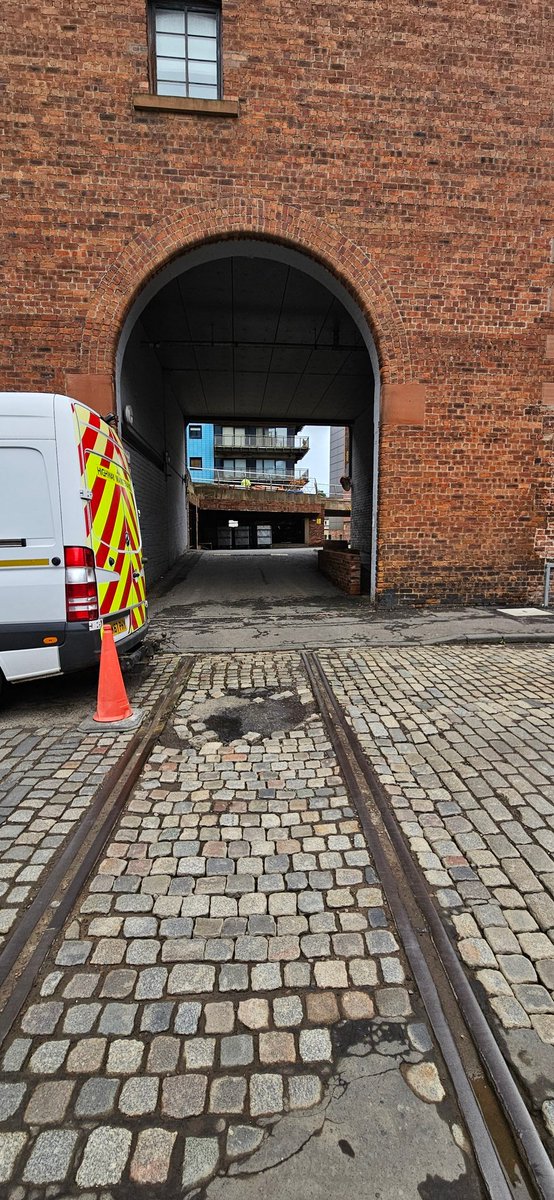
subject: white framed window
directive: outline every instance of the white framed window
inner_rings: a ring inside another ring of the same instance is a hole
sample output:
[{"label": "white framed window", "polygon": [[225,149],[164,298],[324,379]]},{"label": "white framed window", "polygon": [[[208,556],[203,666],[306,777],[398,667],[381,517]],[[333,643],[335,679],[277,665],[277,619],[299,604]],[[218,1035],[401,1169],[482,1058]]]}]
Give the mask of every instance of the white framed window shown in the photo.
[{"label": "white framed window", "polygon": [[166,0],[165,4],[152,0],[149,11],[151,54],[151,68],[153,88],[158,95],[216,99],[221,98],[220,9],[219,3],[189,3],[184,0]]}]

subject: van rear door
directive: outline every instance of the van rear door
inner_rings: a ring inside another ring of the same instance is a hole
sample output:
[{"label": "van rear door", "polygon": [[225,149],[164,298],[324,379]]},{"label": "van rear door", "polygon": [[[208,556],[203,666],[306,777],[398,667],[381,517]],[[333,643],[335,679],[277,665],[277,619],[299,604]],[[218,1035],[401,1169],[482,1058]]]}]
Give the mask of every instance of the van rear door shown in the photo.
[{"label": "van rear door", "polygon": [[51,647],[52,670],[60,670],[56,652],[53,648],[64,638],[65,622],[64,558],[53,411],[45,410],[44,397],[40,397],[40,411],[22,416],[15,409],[11,413],[4,407],[0,421],[0,651],[19,652],[10,659],[9,678],[21,678],[38,673],[33,654],[18,653]]},{"label": "van rear door", "polygon": [[128,462],[117,434],[96,414],[82,405],[75,404],[74,409],[78,427],[78,437],[83,459],[84,478],[90,499],[87,519],[90,524],[92,547],[95,558],[101,618],[110,621],[116,642],[138,631],[146,621],[145,585],[140,532]]}]

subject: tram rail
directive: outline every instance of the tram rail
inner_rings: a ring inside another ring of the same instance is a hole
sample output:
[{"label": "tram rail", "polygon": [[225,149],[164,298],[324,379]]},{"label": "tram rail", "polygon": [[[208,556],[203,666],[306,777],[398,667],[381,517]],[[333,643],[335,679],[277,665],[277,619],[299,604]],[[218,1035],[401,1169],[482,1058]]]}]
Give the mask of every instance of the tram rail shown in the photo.
[{"label": "tram rail", "polygon": [[451,1078],[490,1200],[508,1197],[535,1197],[550,1200],[554,1197],[554,1169],[492,1031],[480,1007],[423,878],[402,838],[383,788],[368,761],[337,700],[316,652],[303,652],[301,657],[348,790],[360,822],[432,1027]]},{"label": "tram rail", "polygon": [[165,727],[191,672],[194,659],[187,656],[177,666],[168,691],[160,699],[144,725],[136,731],[119,759],[99,787],[93,802],[80,824],[66,843],[57,861],[0,953],[0,1048],[4,1043],[31,990],[52,943],[61,931],[78,897],[93,869],[155,744]]},{"label": "tram rail", "polygon": [[[345,786],[361,824],[404,949],[450,1078],[473,1149],[485,1192],[491,1200],[554,1200],[554,1168],[491,1028],[479,1004],[425,880],[411,856],[391,810],[387,795],[347,721],[316,651],[304,651],[300,657],[318,709],[337,759]],[[191,673],[197,656],[187,655],[179,662],[167,691],[158,702],[144,726],[137,730],[117,763],[101,785],[92,804],[0,954],[0,1046],[4,1043],[31,991],[52,944],[61,931],[104,848],[156,742],[163,733]]]}]

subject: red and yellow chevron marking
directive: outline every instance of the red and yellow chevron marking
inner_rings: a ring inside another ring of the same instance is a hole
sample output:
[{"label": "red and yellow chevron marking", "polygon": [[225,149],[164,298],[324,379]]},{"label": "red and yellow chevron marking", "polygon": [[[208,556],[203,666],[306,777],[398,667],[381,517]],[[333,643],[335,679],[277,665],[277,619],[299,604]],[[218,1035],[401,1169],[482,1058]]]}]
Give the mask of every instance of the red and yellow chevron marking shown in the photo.
[{"label": "red and yellow chevron marking", "polygon": [[140,532],[138,524],[138,518],[134,504],[130,502],[133,494],[126,490],[125,497],[125,503],[127,528],[130,538],[131,545],[134,550],[141,550],[141,541]]},{"label": "red and yellow chevron marking", "polygon": [[130,631],[135,631],[141,627],[146,621],[146,604],[141,604],[132,608],[130,612]]},{"label": "red and yellow chevron marking", "polygon": [[74,408],[78,439],[83,488],[92,493],[92,499],[86,506],[88,514],[87,531],[92,533],[92,546],[97,567],[108,571],[115,577],[107,582],[99,582],[100,615],[106,618],[130,610],[130,628],[136,630],[146,621],[145,583],[142,571],[142,547],[130,472],[125,453],[116,434],[104,426],[97,415],[77,403]]}]

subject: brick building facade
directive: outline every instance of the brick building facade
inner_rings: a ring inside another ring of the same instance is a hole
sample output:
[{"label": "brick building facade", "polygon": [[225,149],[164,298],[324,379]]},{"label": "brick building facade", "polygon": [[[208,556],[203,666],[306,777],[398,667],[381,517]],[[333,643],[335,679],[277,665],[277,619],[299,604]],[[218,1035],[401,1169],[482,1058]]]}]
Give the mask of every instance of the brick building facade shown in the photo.
[{"label": "brick building facade", "polygon": [[[552,313],[551,171],[552,9],[548,3],[406,0],[307,0],[303,4],[267,0],[223,0],[221,11],[222,91],[219,100],[154,96],[145,0],[5,2],[0,17],[5,138],[1,153],[4,238],[4,315],[0,340],[0,382],[3,390],[59,390],[78,397],[102,411],[125,410],[129,384],[118,383],[125,327],[134,304],[192,252],[241,239],[259,239],[318,266],[364,318],[374,346],[375,404],[380,417],[378,487],[373,416],[360,417],[352,448],[353,497],[352,538],[376,566],[377,597],[441,601],[535,601],[540,598],[545,557],[554,557],[554,327]],[[138,421],[129,443],[137,477],[143,479],[142,520],[157,531],[160,570],[178,551],[186,534],[182,511],[170,529],[159,505],[181,505],[180,448],[167,452],[164,430],[180,423],[167,359],[161,364],[145,316],[127,336],[135,343],[135,403],[140,414],[140,355],[151,355],[151,379],[162,378],[164,418],[147,438]],[[189,408],[186,419],[207,419],[207,414]]]}]

